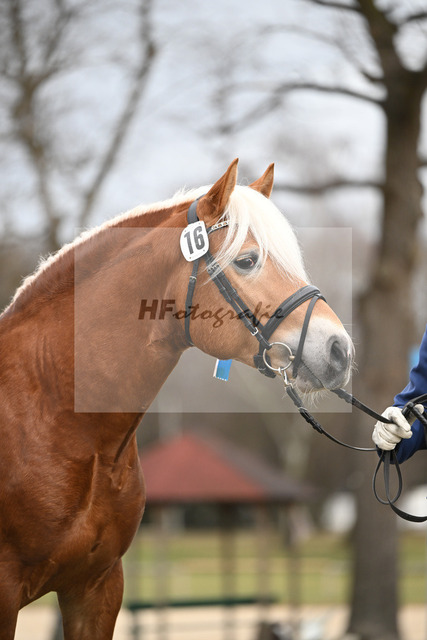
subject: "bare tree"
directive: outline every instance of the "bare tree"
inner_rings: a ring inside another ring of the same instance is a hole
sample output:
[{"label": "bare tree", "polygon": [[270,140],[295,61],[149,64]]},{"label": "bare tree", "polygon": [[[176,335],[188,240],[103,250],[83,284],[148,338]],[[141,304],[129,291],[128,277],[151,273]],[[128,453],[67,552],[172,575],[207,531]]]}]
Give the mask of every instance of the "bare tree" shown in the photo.
[{"label": "bare tree", "polygon": [[[25,169],[23,181],[29,183],[28,192],[39,213],[46,235],[46,250],[53,251],[60,246],[61,227],[66,216],[72,216],[75,227],[87,224],[100,194],[112,172],[148,82],[156,54],[152,14],[153,0],[142,0],[125,4],[93,0],[89,3],[58,0],[47,0],[43,3],[19,0],[6,0],[0,8],[0,76],[4,82],[3,101],[3,127],[0,142],[6,152],[4,157],[18,153]],[[122,91],[111,104],[98,104],[92,111],[92,130],[81,134],[77,122],[79,116],[77,106],[84,111],[84,74],[91,65],[98,65],[104,73],[106,60],[100,50],[102,35],[90,28],[102,14],[104,24],[109,11],[132,12],[135,17],[135,40],[122,49],[132,51],[133,57],[109,47],[110,65],[117,65],[124,80]],[[80,72],[82,76],[80,83],[67,85],[67,77]],[[96,119],[107,113],[100,137],[93,131],[100,126]],[[74,94],[76,89],[83,94],[80,106]]]},{"label": "bare tree", "polygon": [[[309,5],[325,12],[335,12],[337,22],[349,15],[354,20],[358,41],[354,46],[349,29],[326,35],[299,25],[274,25],[263,33],[267,36],[280,30],[285,33],[294,32],[340,50],[343,59],[354,67],[365,84],[356,88],[339,80],[321,83],[318,79],[293,78],[273,83],[245,82],[228,87],[229,92],[258,92],[259,97],[222,125],[223,133],[235,132],[248,127],[282,108],[286,97],[292,93],[309,90],[334,95],[342,95],[378,106],[383,115],[385,126],[382,175],[356,180],[341,175],[328,177],[323,182],[312,184],[279,183],[276,188],[310,194],[320,194],[340,187],[353,186],[376,188],[382,195],[381,231],[379,243],[365,290],[356,302],[359,330],[358,374],[355,385],[356,391],[368,404],[380,408],[391,404],[393,395],[406,384],[408,352],[415,339],[411,290],[417,262],[418,231],[422,213],[422,187],[419,177],[419,169],[423,161],[418,157],[422,100],[427,87],[427,10],[414,11],[405,3],[355,0],[350,4],[340,0],[310,0]],[[358,514],[355,538],[355,566],[351,617],[348,630],[352,637],[367,640],[396,640],[400,637],[397,622],[397,536],[395,516],[374,503],[371,493],[372,459],[357,459],[360,484],[357,492]],[[402,40],[407,34],[416,40],[417,47],[402,46]],[[369,55],[361,56],[357,49],[361,42],[360,38]],[[360,426],[363,419],[353,415],[354,426]]]},{"label": "bare tree", "polygon": [[[382,407],[391,403],[391,396],[406,385],[408,355],[409,349],[414,342],[412,286],[416,265],[419,223],[422,216],[422,188],[418,174],[419,165],[418,150],[420,134],[421,106],[427,85],[427,67],[425,58],[417,69],[406,68],[396,48],[396,38],[400,29],[410,22],[427,18],[427,13],[402,17],[397,24],[391,11],[380,10],[371,0],[359,0],[359,4],[380,60],[386,94],[381,104],[386,121],[387,133],[384,155],[383,212],[381,240],[368,287],[358,302],[362,349],[359,357],[361,374],[357,385],[361,395],[370,403]],[[363,478],[358,494],[359,516],[356,529],[355,572],[350,631],[363,638],[390,639],[399,637],[396,618],[397,608],[397,536],[394,516],[390,513],[386,515],[373,506],[369,498],[371,469],[361,465]]]}]

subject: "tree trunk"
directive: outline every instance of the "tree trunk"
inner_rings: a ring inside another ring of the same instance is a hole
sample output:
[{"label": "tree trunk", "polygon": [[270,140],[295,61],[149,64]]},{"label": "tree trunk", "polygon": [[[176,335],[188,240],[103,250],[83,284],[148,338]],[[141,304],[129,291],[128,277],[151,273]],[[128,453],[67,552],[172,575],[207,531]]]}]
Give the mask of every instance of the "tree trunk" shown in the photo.
[{"label": "tree trunk", "polygon": [[[421,75],[401,69],[398,77],[387,84],[388,95],[384,107],[387,122],[386,155],[386,170],[384,188],[384,208],[381,239],[369,286],[358,302],[357,312],[360,331],[358,357],[358,374],[354,392],[366,403],[380,411],[393,402],[393,396],[405,386],[408,380],[408,352],[414,341],[414,330],[411,289],[416,262],[417,230],[422,213],[421,204],[422,191],[417,174],[418,162],[417,151],[420,129],[420,107],[425,83]],[[358,517],[355,534],[354,580],[351,617],[348,632],[364,640],[399,640],[397,620],[398,603],[397,584],[397,538],[396,517],[392,511],[376,502],[372,494],[371,481],[376,460],[367,455],[357,459],[360,481],[357,493]],[[354,416],[355,430],[366,435],[366,417]]]}]

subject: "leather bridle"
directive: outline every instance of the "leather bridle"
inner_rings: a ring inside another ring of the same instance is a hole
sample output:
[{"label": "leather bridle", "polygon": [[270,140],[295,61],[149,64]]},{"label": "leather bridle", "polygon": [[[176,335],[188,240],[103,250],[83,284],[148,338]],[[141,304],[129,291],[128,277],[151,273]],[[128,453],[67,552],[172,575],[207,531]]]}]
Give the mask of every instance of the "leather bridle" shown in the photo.
[{"label": "leather bridle", "polygon": [[[286,392],[306,422],[318,432],[324,435],[335,443],[353,450],[366,452],[379,451],[379,460],[372,479],[373,491],[376,498],[382,504],[389,505],[398,516],[406,520],[419,523],[427,521],[427,516],[416,516],[401,510],[395,504],[402,492],[402,476],[395,451],[382,451],[374,447],[357,447],[343,442],[325,430],[306,408],[294,387],[288,380],[286,370],[293,364],[292,374],[295,379],[302,360],[302,355],[310,318],[316,302],[320,299],[325,300],[317,287],[310,285],[304,286],[287,298],[276,310],[263,326],[260,321],[244,302],[226,276],[219,264],[208,250],[204,255],[207,272],[228,304],[236,311],[237,316],[259,343],[258,353],[254,357],[255,366],[262,374],[273,378],[278,374],[282,377]],[[301,305],[310,300],[304,319],[299,342],[295,355],[287,344],[280,342],[269,342],[271,336],[285,318]],[[197,280],[200,258],[193,262],[192,272],[190,276],[185,305],[185,333],[188,343],[192,346],[190,331],[190,322],[194,292]],[[351,404],[374,419],[386,423],[392,422],[364,404],[344,389],[339,388],[330,390],[346,402]],[[427,418],[416,409],[416,403],[427,403],[427,393],[407,403],[401,411],[406,418],[411,415],[416,419],[420,420],[427,434]],[[284,365],[276,368],[272,366],[268,353],[276,343],[288,349],[288,362]],[[394,496],[390,496],[390,473],[391,465],[395,466],[398,482],[398,488]],[[198,199],[190,205],[187,215],[188,225],[198,221],[197,210]],[[385,499],[380,498],[377,489],[377,477],[383,464]],[[224,220],[207,229],[208,235],[228,225],[228,221]]]},{"label": "leather bridle", "polygon": [[[258,353],[254,357],[254,362],[257,369],[266,376],[274,378],[277,373],[281,373],[293,364],[293,376],[296,377],[298,369],[301,363],[304,344],[311,315],[317,301],[324,298],[317,287],[310,285],[305,285],[282,302],[264,325],[260,321],[238,294],[216,260],[208,250],[204,255],[207,272],[228,304],[234,309],[238,317],[259,343]],[[294,356],[289,347],[283,343],[275,343],[269,341],[272,335],[283,320],[302,304],[309,300],[311,301],[306,312],[298,346]],[[193,297],[196,284],[200,260],[200,258],[193,262],[192,272],[190,276],[185,305],[185,335],[189,344],[193,345],[190,332],[190,323]],[[289,362],[283,367],[273,368],[267,353],[276,344],[281,344],[289,350]],[[191,224],[198,221],[197,210],[198,199],[190,205],[187,215],[187,223]],[[226,220],[207,228],[208,235],[228,225]]]}]

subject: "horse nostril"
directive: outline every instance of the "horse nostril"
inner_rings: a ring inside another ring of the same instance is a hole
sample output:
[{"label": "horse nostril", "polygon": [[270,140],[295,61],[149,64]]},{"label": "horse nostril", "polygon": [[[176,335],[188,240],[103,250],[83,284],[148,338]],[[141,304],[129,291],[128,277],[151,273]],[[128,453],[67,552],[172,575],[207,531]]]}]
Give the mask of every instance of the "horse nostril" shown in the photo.
[{"label": "horse nostril", "polygon": [[335,339],[332,343],[330,353],[331,359],[331,363],[336,370],[342,370],[346,369],[349,361],[350,355],[347,343],[344,345],[339,339]]}]

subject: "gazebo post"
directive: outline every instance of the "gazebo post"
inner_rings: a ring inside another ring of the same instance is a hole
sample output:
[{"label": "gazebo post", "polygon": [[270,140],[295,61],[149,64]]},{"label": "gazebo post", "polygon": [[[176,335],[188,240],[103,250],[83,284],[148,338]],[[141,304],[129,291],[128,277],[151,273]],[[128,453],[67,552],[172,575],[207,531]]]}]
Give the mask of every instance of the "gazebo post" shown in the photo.
[{"label": "gazebo post", "polygon": [[[235,549],[234,512],[235,506],[227,503],[219,504],[221,541],[222,586],[223,590],[224,600],[232,599],[235,594],[236,588],[236,547]],[[225,604],[224,612],[223,635],[224,640],[233,640],[235,628],[235,615],[234,608],[231,603]]]},{"label": "gazebo post", "polygon": [[167,616],[167,602],[169,594],[169,571],[168,548],[168,535],[165,509],[164,505],[161,504],[154,507],[157,533],[155,544],[156,562],[157,569],[155,579],[155,599],[157,611],[157,638],[160,640],[167,640],[169,635],[168,631]]},{"label": "gazebo post", "polygon": [[264,503],[258,503],[255,508],[258,554],[257,583],[258,582],[257,594],[259,601],[259,623],[263,622],[267,619],[269,593],[270,587],[270,564],[269,560],[270,538],[270,520],[268,510],[268,505]]},{"label": "gazebo post", "polygon": [[285,574],[287,573],[289,577],[287,587],[288,598],[287,599],[290,611],[290,624],[292,629],[293,635],[297,640],[300,636],[301,616],[301,569],[295,530],[292,517],[292,505],[286,505],[281,510],[280,517],[283,534],[283,541],[285,548],[285,561],[286,567]]}]

